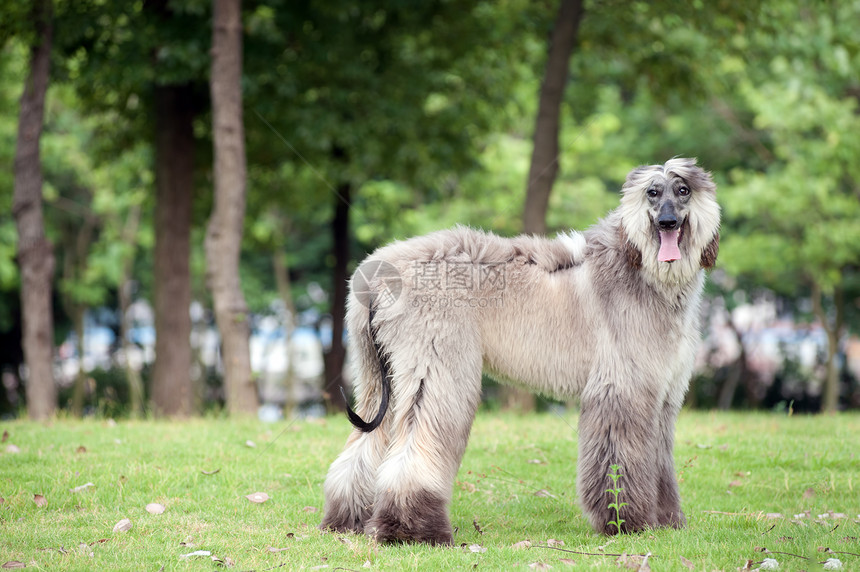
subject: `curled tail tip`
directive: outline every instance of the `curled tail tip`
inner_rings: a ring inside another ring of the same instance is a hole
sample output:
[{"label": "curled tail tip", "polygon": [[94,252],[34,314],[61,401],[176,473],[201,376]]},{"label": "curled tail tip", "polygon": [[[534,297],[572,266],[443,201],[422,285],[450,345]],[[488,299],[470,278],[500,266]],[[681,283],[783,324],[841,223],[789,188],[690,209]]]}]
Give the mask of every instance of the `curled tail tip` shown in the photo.
[{"label": "curled tail tip", "polygon": [[[383,391],[383,400],[380,405],[380,409],[375,418],[369,422],[365,420],[360,416],[348,405],[345,393],[341,385],[340,390],[344,398],[344,402],[347,403],[346,408],[347,416],[351,424],[356,428],[363,432],[368,433],[378,428],[381,423],[387,409],[388,401],[387,391]],[[384,385],[384,390],[388,388]]]},{"label": "curled tail tip", "polygon": [[376,356],[379,361],[380,372],[381,376],[381,397],[379,409],[375,417],[370,421],[366,421],[353,410],[348,404],[343,387],[339,387],[344,398],[344,403],[347,403],[347,415],[352,425],[363,432],[367,433],[371,432],[381,425],[389,404],[390,388],[389,366],[387,361],[383,354],[380,343],[376,337],[374,329],[372,325],[375,314],[375,309],[372,305],[367,309],[369,310],[368,321],[368,334],[372,342]]}]

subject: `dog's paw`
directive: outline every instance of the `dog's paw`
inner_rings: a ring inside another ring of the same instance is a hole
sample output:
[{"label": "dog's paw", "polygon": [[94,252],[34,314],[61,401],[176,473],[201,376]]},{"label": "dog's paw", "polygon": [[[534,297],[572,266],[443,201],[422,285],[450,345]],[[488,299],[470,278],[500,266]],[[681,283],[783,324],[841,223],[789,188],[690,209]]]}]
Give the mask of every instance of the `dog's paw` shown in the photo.
[{"label": "dog's paw", "polygon": [[409,496],[405,504],[397,504],[386,499],[377,500],[375,512],[365,526],[365,533],[375,538],[379,542],[419,542],[434,545],[453,545],[453,531],[445,507],[445,501],[437,495],[424,491]]}]

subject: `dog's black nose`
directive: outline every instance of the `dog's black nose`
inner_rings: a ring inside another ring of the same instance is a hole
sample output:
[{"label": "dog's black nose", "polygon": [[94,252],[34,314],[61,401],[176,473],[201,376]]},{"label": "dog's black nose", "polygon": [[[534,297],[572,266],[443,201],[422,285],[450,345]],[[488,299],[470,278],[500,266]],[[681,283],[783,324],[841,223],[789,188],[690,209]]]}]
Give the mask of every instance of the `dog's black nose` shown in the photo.
[{"label": "dog's black nose", "polygon": [[660,229],[665,231],[674,230],[678,224],[675,209],[671,202],[667,201],[661,206],[657,220],[658,225]]},{"label": "dog's black nose", "polygon": [[677,225],[677,218],[672,214],[661,214],[658,218],[658,224],[661,230],[673,230]]}]

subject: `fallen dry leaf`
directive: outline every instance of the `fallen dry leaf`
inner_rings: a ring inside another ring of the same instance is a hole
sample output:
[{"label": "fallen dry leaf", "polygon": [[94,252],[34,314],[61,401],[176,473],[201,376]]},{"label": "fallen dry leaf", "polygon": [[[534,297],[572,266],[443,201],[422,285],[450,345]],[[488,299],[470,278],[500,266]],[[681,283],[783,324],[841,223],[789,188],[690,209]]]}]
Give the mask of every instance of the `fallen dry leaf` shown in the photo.
[{"label": "fallen dry leaf", "polygon": [[458,484],[462,490],[472,493],[476,492],[476,485],[470,482],[462,482],[458,481]]},{"label": "fallen dry leaf", "polygon": [[780,519],[784,516],[780,513],[766,513],[765,516],[766,519]]},{"label": "fallen dry leaf", "polygon": [[159,503],[150,503],[146,505],[145,509],[148,513],[156,515],[161,514],[166,510],[165,506]]},{"label": "fallen dry leaf", "polygon": [[682,564],[683,565],[687,568],[690,569],[694,569],[694,563],[690,560],[682,556],[679,556],[680,560]]},{"label": "fallen dry leaf", "polygon": [[477,553],[483,553],[487,552],[487,548],[481,546],[481,545],[477,544],[473,544],[469,546],[469,548],[470,552]]},{"label": "fallen dry leaf", "polygon": [[220,468],[212,471],[201,470],[202,474],[207,475],[212,475],[216,474],[220,472]]},{"label": "fallen dry leaf", "polygon": [[529,464],[534,464],[541,465],[546,464],[546,462],[542,460],[538,459],[531,459],[526,461]]},{"label": "fallen dry leaf", "polygon": [[318,512],[319,508],[312,506],[306,506],[301,510],[304,512],[310,513],[314,513]]},{"label": "fallen dry leaf", "polygon": [[574,566],[576,562],[572,559],[566,558],[560,558],[559,561],[563,564],[567,565],[568,566]]},{"label": "fallen dry leaf", "polygon": [[529,564],[529,568],[537,570],[547,570],[553,568],[550,565],[542,562],[535,562]]},{"label": "fallen dry leaf", "polygon": [[648,564],[648,560],[651,555],[649,551],[645,556],[639,555],[629,555],[625,552],[615,560],[618,567],[630,569],[639,572],[650,572],[650,565]]},{"label": "fallen dry leaf", "polygon": [[815,497],[815,492],[814,488],[810,487],[803,492],[802,498],[803,500],[807,500],[811,498]]},{"label": "fallen dry leaf", "polygon": [[565,544],[564,542],[559,540],[553,539],[548,539],[546,542],[547,546],[564,546]]},{"label": "fallen dry leaf", "polygon": [[261,492],[257,492],[245,496],[250,501],[254,503],[263,503],[269,500],[271,498],[266,493]]},{"label": "fallen dry leaf", "polygon": [[113,532],[127,532],[132,529],[133,525],[130,519],[125,518],[119,521],[113,528]]},{"label": "fallen dry leaf", "polygon": [[83,446],[82,445],[78,447],[75,452],[78,453],[86,453],[87,451],[87,449]]},{"label": "fallen dry leaf", "polygon": [[227,557],[222,558],[212,554],[211,559],[215,564],[225,567],[230,567],[234,566],[234,562],[231,558]]},{"label": "fallen dry leaf", "polygon": [[254,441],[250,440],[246,440],[245,445],[247,447],[252,448],[256,448],[256,445]]},{"label": "fallen dry leaf", "polygon": [[47,500],[43,495],[39,494],[34,494],[33,500],[34,502],[37,506],[42,507],[46,506],[48,502]]},{"label": "fallen dry leaf", "polygon": [[512,545],[512,548],[517,549],[526,549],[531,547],[531,542],[528,540],[523,540]]},{"label": "fallen dry leaf", "polygon": [[8,430],[4,430],[2,436],[2,440],[0,440],[0,443],[4,443],[8,440],[9,436],[9,434]]},{"label": "fallen dry leaf", "polygon": [[541,489],[534,493],[534,495],[540,497],[548,497],[556,499],[559,497],[557,497],[545,489]]},{"label": "fallen dry leaf", "polygon": [[15,454],[20,453],[20,448],[17,446],[13,444],[8,444],[5,450],[8,453]]},{"label": "fallen dry leaf", "polygon": [[730,482],[728,486],[729,488],[741,486],[743,485],[743,482],[739,480],[735,480],[731,482]]},{"label": "fallen dry leaf", "polygon": [[5,569],[18,569],[25,568],[26,564],[22,562],[18,561],[8,561],[3,564],[0,568]]},{"label": "fallen dry leaf", "polygon": [[81,485],[72,489],[70,489],[70,492],[74,493],[78,493],[87,489],[91,487],[95,487],[94,483],[90,482],[88,482],[83,485]]},{"label": "fallen dry leaf", "polygon": [[290,549],[288,547],[280,548],[270,546],[265,549],[269,552],[274,553],[285,551]]}]

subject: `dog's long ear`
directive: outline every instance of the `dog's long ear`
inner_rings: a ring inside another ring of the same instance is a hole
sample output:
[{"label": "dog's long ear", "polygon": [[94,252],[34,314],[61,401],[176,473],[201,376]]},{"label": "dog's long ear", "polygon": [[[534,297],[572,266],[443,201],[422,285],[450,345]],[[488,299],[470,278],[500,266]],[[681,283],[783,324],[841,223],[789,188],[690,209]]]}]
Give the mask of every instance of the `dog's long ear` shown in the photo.
[{"label": "dog's long ear", "polygon": [[639,270],[642,266],[642,252],[631,243],[623,229],[624,228],[619,228],[618,237],[622,247],[622,251],[629,265],[633,268]]},{"label": "dog's long ear", "polygon": [[719,248],[719,232],[716,232],[713,238],[703,251],[701,257],[701,267],[705,269],[709,269],[714,267],[717,259]]}]

